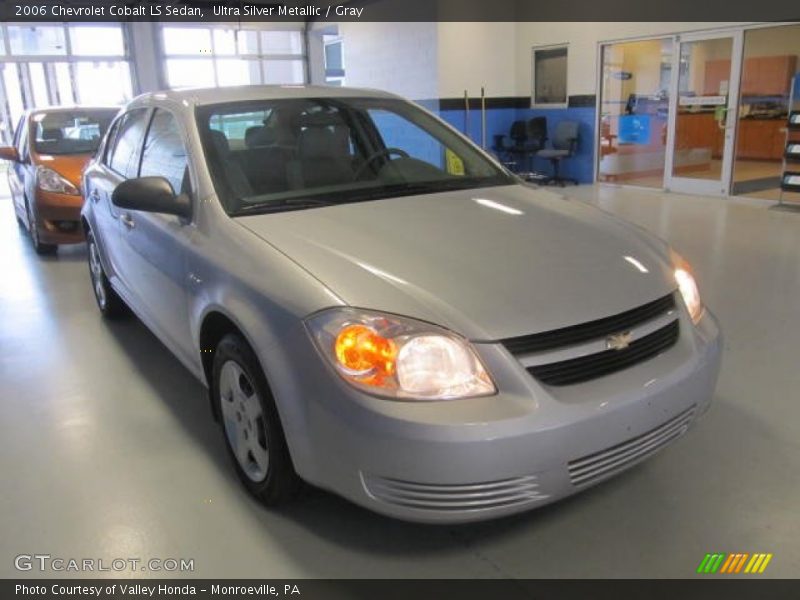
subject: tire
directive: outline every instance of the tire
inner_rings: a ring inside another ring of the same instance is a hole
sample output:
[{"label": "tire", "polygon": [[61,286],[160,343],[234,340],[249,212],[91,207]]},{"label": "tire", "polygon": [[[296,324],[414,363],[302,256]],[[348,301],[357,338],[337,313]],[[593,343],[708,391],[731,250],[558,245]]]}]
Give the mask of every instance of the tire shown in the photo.
[{"label": "tire", "polygon": [[26,206],[28,221],[28,229],[35,251],[39,255],[51,255],[57,253],[58,246],[54,244],[41,243],[38,228],[30,204],[26,202]]},{"label": "tire", "polygon": [[275,403],[258,360],[251,348],[239,334],[228,334],[220,341],[214,353],[212,391],[228,453],[234,464],[238,476],[247,490],[266,506],[276,506],[287,503],[297,495],[302,484],[294,469]]},{"label": "tire", "polygon": [[124,302],[112,287],[104,271],[96,241],[90,229],[86,234],[88,253],[88,261],[91,281],[96,302],[104,318],[112,319],[119,318],[127,313],[127,308]]}]

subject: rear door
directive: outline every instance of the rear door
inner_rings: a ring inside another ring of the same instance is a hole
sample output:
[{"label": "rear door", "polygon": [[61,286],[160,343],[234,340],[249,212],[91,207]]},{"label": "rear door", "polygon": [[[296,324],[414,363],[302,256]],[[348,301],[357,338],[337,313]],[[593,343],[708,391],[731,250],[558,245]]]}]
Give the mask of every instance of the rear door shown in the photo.
[{"label": "rear door", "polygon": [[86,201],[93,203],[92,211],[95,219],[94,232],[100,247],[109,278],[128,303],[136,308],[141,304],[135,289],[130,285],[129,268],[125,261],[123,233],[120,223],[120,210],[111,203],[111,195],[118,184],[127,179],[137,176],[142,144],[150,108],[137,108],[129,111],[119,117],[113,124],[105,147],[102,161],[98,161],[86,175]]}]

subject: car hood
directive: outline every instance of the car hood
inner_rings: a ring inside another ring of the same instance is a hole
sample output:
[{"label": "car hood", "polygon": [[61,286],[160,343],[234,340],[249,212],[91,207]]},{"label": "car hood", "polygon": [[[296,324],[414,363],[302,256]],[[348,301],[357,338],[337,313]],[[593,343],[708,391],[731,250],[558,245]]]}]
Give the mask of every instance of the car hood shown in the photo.
[{"label": "car hood", "polygon": [[52,169],[80,189],[82,173],[84,168],[93,155],[89,154],[62,154],[57,155],[39,154],[33,159],[36,164]]},{"label": "car hood", "polygon": [[661,297],[674,289],[666,243],[586,203],[567,199],[546,190],[512,185],[386,199],[321,208],[236,218],[238,222],[297,262],[349,305],[405,315],[440,324],[475,340],[493,340],[551,330],[616,314]]}]

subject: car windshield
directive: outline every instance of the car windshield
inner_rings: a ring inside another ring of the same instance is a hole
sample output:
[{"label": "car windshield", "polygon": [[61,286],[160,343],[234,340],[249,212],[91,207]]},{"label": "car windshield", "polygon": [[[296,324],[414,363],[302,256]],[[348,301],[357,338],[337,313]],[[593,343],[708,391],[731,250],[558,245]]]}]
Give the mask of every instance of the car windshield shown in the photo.
[{"label": "car windshield", "polygon": [[238,215],[291,210],[441,191],[511,184],[515,180],[479,150],[426,112],[405,100],[386,98],[307,98],[238,102],[197,108],[197,121],[210,172],[218,194],[230,215]]},{"label": "car windshield", "polygon": [[118,112],[114,109],[95,109],[92,110],[58,111],[38,113],[32,117],[35,133],[33,142],[36,153],[57,155],[94,153],[111,121]]}]

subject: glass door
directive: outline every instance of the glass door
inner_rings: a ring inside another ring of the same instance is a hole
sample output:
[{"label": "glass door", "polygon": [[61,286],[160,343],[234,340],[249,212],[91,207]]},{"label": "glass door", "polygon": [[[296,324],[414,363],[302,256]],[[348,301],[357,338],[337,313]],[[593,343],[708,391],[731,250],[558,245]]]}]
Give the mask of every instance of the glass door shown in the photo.
[{"label": "glass door", "polygon": [[598,181],[657,188],[664,188],[665,163],[670,106],[670,90],[674,42],[672,37],[605,44],[602,48],[597,175]]},{"label": "glass door", "polygon": [[670,126],[667,147],[665,186],[668,190],[694,194],[728,196],[730,186],[734,148],[742,49],[742,31],[711,34],[686,35],[678,37],[672,72],[672,89],[678,89],[671,99]]}]

